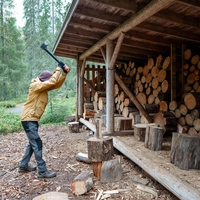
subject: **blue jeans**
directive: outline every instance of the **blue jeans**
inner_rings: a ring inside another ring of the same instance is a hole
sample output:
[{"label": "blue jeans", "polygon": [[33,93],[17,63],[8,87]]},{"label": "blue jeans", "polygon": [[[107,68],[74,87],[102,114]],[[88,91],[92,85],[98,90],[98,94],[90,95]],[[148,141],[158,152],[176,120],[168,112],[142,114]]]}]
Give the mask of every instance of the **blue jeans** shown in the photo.
[{"label": "blue jeans", "polygon": [[29,162],[33,153],[34,153],[36,162],[37,162],[38,170],[39,172],[43,172],[46,171],[46,162],[43,160],[42,155],[42,140],[41,140],[39,135],[38,134],[38,128],[39,126],[37,121],[24,121],[23,120],[22,125],[25,131],[29,141],[29,144],[27,145],[25,153],[21,161],[19,166],[21,167],[25,167],[28,166],[28,162]]}]

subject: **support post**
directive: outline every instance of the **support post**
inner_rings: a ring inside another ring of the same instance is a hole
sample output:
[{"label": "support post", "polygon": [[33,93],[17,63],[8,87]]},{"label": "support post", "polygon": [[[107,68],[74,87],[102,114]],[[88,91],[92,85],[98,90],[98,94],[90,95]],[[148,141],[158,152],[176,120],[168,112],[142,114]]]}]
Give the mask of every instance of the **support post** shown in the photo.
[{"label": "support post", "polygon": [[111,59],[113,54],[114,48],[114,42],[110,40],[108,40],[106,46],[106,83],[107,81],[106,86],[106,105],[107,123],[106,130],[108,134],[113,134],[114,132],[114,80],[115,82],[114,75],[114,70],[112,69],[110,70],[109,68]]},{"label": "support post", "polygon": [[79,60],[79,66],[78,64],[80,72],[79,73],[80,77],[79,75],[79,94],[78,92],[79,98],[79,105],[78,110],[78,114],[81,118],[83,116],[84,108],[84,75],[85,67],[86,59],[84,59],[81,63]]},{"label": "support post", "polygon": [[174,101],[172,100],[176,101],[176,48],[172,43],[171,45],[171,89],[170,87],[171,91],[171,101]]}]

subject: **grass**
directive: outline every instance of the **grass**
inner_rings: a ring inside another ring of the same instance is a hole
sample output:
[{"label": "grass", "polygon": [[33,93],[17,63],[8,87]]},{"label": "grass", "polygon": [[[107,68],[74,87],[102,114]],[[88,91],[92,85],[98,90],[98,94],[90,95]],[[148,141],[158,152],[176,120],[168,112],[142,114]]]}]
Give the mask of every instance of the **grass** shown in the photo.
[{"label": "grass", "polygon": [[[51,99],[51,97],[44,113],[39,121],[40,125],[44,125],[57,124],[64,122],[64,117],[72,115],[76,110],[76,98],[74,93],[73,93],[69,95],[69,98],[65,98],[64,95],[56,95],[58,96]],[[9,133],[16,132],[23,130],[20,119],[21,115],[17,114],[14,114],[9,111],[8,108],[12,108],[17,106],[20,103],[25,102],[25,99],[22,100],[16,100],[0,102],[0,134],[5,134]]]}]

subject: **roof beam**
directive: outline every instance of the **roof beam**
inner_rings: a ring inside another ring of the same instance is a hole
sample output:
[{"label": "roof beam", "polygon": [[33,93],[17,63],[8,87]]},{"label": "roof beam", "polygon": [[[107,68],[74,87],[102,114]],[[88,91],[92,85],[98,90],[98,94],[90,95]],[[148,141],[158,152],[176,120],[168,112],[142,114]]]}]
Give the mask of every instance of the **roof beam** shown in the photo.
[{"label": "roof beam", "polygon": [[100,47],[105,45],[107,40],[108,39],[109,39],[113,40],[117,38],[121,32],[126,32],[130,30],[156,13],[167,6],[176,1],[177,0],[152,0],[149,4],[135,14],[133,14],[130,18],[120,25],[115,29],[100,40],[97,43],[80,55],[79,59],[82,60],[90,55],[99,49]]},{"label": "roof beam", "polygon": [[183,4],[189,6],[187,5],[192,6],[198,8],[200,7],[200,1],[198,0],[178,0],[179,3]]},{"label": "roof beam", "polygon": [[198,34],[192,33],[194,34],[190,33],[189,33],[185,31],[179,30],[176,28],[170,28],[146,22],[144,22],[137,26],[137,27],[154,32],[160,33],[166,35],[170,36],[169,35],[186,40],[190,41],[194,41],[195,42],[200,43],[199,36]]},{"label": "roof beam", "polygon": [[185,16],[181,14],[175,13],[167,10],[163,10],[160,12],[156,13],[153,17],[163,18],[163,19],[171,21],[175,23],[182,24],[198,28],[200,27],[200,20],[196,18],[188,16]]},{"label": "roof beam", "polygon": [[131,0],[119,0],[115,1],[107,0],[87,0],[88,2],[92,1],[90,2],[95,2],[99,4],[105,5],[118,8],[127,10],[132,11],[137,11],[138,7],[136,3]]}]

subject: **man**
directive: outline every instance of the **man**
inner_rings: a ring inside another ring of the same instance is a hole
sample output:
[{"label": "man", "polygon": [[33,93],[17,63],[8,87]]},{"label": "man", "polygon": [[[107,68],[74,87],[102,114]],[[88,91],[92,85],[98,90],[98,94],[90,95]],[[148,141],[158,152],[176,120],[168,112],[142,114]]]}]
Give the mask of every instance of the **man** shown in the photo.
[{"label": "man", "polygon": [[32,167],[28,164],[30,160],[33,153],[34,153],[37,164],[38,170],[38,178],[51,178],[56,176],[56,172],[52,172],[47,169],[46,164],[42,157],[42,141],[38,133],[38,122],[45,110],[45,108],[48,102],[48,91],[53,90],[58,88],[62,85],[66,78],[67,73],[71,70],[69,67],[62,62],[62,68],[58,67],[54,70],[54,74],[46,70],[41,73],[37,78],[32,80],[29,88],[29,92],[27,100],[24,105],[21,118],[21,122],[24,129],[28,138],[29,142],[24,155],[19,165],[18,172],[26,172],[35,171],[37,167]]}]

